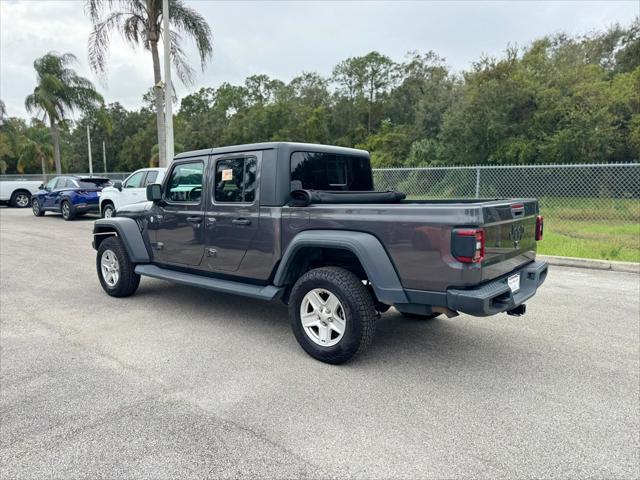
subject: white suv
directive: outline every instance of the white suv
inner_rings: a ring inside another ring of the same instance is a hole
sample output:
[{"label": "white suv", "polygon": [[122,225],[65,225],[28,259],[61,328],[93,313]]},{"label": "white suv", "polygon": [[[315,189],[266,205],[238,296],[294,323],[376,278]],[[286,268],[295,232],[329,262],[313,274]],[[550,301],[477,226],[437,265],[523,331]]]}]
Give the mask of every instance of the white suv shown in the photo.
[{"label": "white suv", "polygon": [[122,206],[146,201],[146,185],[154,183],[161,183],[166,172],[166,168],[146,168],[137,170],[127,177],[123,182],[115,181],[111,187],[104,188],[101,193],[100,202],[100,212],[103,218],[107,218],[111,217],[117,209]]}]

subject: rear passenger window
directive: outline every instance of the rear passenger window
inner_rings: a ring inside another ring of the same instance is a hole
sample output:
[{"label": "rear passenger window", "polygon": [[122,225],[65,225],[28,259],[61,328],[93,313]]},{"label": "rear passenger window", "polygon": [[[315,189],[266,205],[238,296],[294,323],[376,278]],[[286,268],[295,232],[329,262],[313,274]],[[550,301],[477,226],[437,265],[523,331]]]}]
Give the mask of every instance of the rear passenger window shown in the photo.
[{"label": "rear passenger window", "polygon": [[155,183],[158,173],[157,171],[148,171],[147,176],[144,183],[144,186]]},{"label": "rear passenger window", "polygon": [[371,165],[368,158],[360,155],[348,155],[314,152],[294,152],[291,156],[290,162],[291,174],[291,190],[304,189],[327,191],[366,191],[373,190]]},{"label": "rear passenger window", "polygon": [[257,160],[254,156],[244,158],[219,159],[216,166],[215,202],[223,203],[252,203],[255,201],[257,184]]},{"label": "rear passenger window", "polygon": [[165,196],[170,202],[199,202],[202,195],[203,162],[194,162],[192,163],[185,163],[176,165],[171,172],[169,180],[167,184],[167,189]]}]

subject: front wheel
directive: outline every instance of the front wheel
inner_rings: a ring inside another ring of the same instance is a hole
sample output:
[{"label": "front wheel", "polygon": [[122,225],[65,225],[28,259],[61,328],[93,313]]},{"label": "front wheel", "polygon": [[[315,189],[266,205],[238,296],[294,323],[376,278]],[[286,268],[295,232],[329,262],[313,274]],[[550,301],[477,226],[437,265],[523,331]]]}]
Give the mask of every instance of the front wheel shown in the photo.
[{"label": "front wheel", "polygon": [[36,197],[32,201],[32,210],[34,215],[38,217],[44,216],[45,212]]},{"label": "front wheel", "polygon": [[106,239],[101,242],[97,252],[96,263],[97,272],[101,285],[105,292],[111,296],[118,297],[124,297],[132,295],[137,290],[140,280],[140,275],[135,273],[135,266],[130,260],[122,243],[117,237],[113,236]]},{"label": "front wheel", "polygon": [[105,218],[110,218],[114,216],[114,214],[115,210],[113,205],[109,203],[104,206],[102,210],[102,217]]},{"label": "front wheel", "polygon": [[373,299],[366,287],[358,277],[350,271],[336,267],[322,267],[308,272],[298,279],[291,292],[289,302],[289,317],[295,337],[304,350],[313,357],[325,363],[336,364],[344,363],[363,351],[372,341],[378,316]]}]

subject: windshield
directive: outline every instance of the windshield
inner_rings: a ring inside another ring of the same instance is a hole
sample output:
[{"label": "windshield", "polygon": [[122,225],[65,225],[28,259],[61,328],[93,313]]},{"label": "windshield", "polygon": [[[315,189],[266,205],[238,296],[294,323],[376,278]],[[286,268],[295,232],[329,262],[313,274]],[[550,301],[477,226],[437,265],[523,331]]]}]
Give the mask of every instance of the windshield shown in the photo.
[{"label": "windshield", "polygon": [[364,156],[356,156],[311,152],[294,152],[291,156],[291,190],[306,189],[332,191],[368,191],[373,190],[372,175],[369,159]]}]

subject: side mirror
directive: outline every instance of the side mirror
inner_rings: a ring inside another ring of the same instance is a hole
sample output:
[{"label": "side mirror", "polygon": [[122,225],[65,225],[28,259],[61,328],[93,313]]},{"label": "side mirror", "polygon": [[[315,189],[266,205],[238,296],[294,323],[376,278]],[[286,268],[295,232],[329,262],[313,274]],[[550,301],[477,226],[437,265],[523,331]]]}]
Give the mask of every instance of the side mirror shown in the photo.
[{"label": "side mirror", "polygon": [[114,187],[120,191],[122,191],[122,181],[114,181],[113,184]]},{"label": "side mirror", "polygon": [[162,188],[161,184],[150,184],[146,186],[146,194],[147,200],[151,201],[155,203],[159,202],[162,197]]},{"label": "side mirror", "polygon": [[40,190],[44,190],[45,188],[45,186],[42,182],[38,188]]}]

